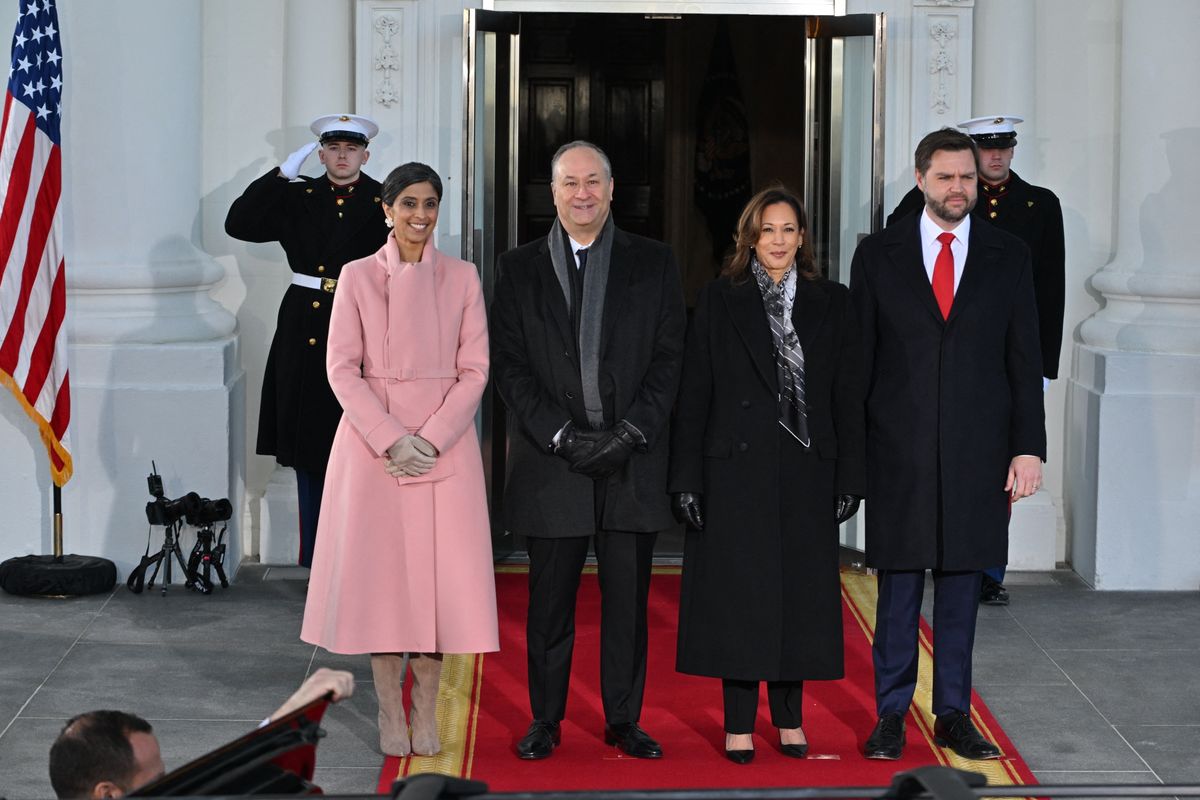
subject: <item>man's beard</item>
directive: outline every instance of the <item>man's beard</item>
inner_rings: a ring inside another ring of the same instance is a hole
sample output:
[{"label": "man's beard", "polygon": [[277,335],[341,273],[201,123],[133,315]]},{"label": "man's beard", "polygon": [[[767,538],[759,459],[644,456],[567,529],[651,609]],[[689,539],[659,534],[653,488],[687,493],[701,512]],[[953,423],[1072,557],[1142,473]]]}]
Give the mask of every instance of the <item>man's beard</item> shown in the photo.
[{"label": "man's beard", "polygon": [[947,203],[937,201],[926,195],[926,203],[934,215],[947,222],[956,223],[965,218],[973,209],[976,203],[977,199],[968,199],[966,204],[961,212],[952,209]]}]

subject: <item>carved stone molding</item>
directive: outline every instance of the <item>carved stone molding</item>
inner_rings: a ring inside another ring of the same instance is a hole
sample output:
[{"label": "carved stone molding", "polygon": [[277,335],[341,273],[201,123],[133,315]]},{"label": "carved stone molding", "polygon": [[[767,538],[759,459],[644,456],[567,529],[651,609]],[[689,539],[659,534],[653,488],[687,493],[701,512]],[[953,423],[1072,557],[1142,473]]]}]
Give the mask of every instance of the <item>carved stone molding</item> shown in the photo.
[{"label": "carved stone molding", "polygon": [[914,0],[913,5],[915,7],[929,6],[936,7],[972,8],[975,4],[975,0]]},{"label": "carved stone molding", "polygon": [[956,60],[953,45],[957,36],[957,19],[950,17],[934,17],[930,16],[928,29],[931,51],[928,63],[928,71],[931,77],[930,96],[930,107],[936,114],[945,115],[951,108],[951,77],[956,74]]},{"label": "carved stone molding", "polygon": [[375,71],[382,71],[382,77],[376,87],[374,94],[374,102],[389,108],[399,101],[399,92],[393,80],[393,73],[398,73],[400,68],[397,51],[392,45],[392,39],[400,32],[401,22],[394,16],[385,14],[377,17],[374,22],[373,29],[378,35],[373,54],[373,63]]}]

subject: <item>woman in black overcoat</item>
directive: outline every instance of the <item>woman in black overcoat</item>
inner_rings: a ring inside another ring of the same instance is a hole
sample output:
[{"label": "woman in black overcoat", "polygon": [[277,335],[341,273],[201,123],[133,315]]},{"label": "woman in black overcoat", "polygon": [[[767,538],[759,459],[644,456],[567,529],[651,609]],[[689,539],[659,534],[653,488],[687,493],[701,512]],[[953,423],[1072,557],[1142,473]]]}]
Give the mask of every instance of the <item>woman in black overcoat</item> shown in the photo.
[{"label": "woman in black overcoat", "polygon": [[857,327],[846,287],[821,277],[814,264],[801,200],[784,188],[770,188],[752,198],[739,218],[735,249],[721,276],[701,291],[687,340],[681,387],[673,427],[669,489],[677,517],[688,523],[684,556],[677,659],[679,672],[722,678],[727,757],[740,764],[753,758],[752,736],[760,681],[767,681],[771,713],[784,754],[802,758],[808,750],[801,717],[803,680],[837,679],[844,675],[837,525],[854,514],[865,491],[863,383]]}]

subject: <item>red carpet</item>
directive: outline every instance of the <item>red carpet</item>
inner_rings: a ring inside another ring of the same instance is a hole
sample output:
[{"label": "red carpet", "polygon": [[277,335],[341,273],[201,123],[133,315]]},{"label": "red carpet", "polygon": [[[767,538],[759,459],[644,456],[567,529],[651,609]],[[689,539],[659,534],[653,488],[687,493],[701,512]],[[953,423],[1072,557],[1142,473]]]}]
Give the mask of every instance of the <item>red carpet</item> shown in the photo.
[{"label": "red carpet", "polygon": [[[926,710],[909,714],[906,756],[899,762],[869,761],[861,756],[861,747],[875,720],[870,644],[874,618],[874,578],[850,573],[843,574],[846,679],[807,683],[805,689],[804,728],[811,745],[808,758],[800,761],[782,755],[762,697],[755,741],[756,759],[751,765],[737,766],[724,759],[720,681],[683,675],[673,670],[680,580],[677,568],[655,570],[649,604],[650,644],[646,696],[641,725],[663,745],[665,758],[655,761],[633,760],[602,741],[604,722],[599,693],[598,644],[599,593],[594,571],[584,575],[578,606],[574,669],[562,744],[547,761],[527,762],[514,757],[514,745],[529,723],[524,636],[527,577],[523,570],[498,571],[497,582],[502,650],[494,655],[448,657],[439,702],[444,751],[435,758],[387,758],[380,775],[379,791],[385,791],[395,779],[424,771],[458,775],[486,782],[492,791],[863,785],[885,785],[897,771],[930,764],[950,764],[986,774],[991,785],[1035,784],[1031,773],[981,700],[974,696],[974,720],[1002,749],[1006,758],[989,762],[968,762],[932,744],[932,719]],[[914,706],[928,710],[931,673],[928,630],[923,630],[921,674]]]}]

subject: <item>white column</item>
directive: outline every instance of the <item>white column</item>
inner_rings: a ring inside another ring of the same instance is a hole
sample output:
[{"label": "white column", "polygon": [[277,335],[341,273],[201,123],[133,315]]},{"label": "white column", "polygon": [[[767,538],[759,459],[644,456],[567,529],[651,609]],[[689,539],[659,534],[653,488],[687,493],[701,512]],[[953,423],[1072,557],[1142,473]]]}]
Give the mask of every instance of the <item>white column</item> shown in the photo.
[{"label": "white column", "polygon": [[1195,221],[1195,188],[1200,180],[1200,105],[1181,99],[1194,97],[1200,58],[1192,33],[1200,27],[1200,6],[1189,0],[1160,0],[1149,14],[1143,4],[1125,1],[1122,12],[1117,255],[1092,278],[1091,287],[1104,295],[1105,306],[1082,324],[1072,379],[1071,406],[1072,559],[1077,570],[1099,588],[1195,589],[1200,582],[1200,539],[1196,535],[1196,520],[1200,518],[1200,293],[1200,228]]},{"label": "white column", "polygon": [[[123,575],[137,563],[146,544],[146,475],[155,459],[170,498],[194,491],[211,498],[229,497],[237,510],[241,505],[244,383],[238,360],[235,318],[209,296],[210,289],[223,278],[223,270],[194,244],[198,238],[201,161],[201,0],[115,0],[105,3],[65,3],[59,8],[64,52],[64,196],[72,393],[71,436],[76,475],[64,490],[68,549],[114,559]],[[232,573],[240,556],[237,512],[230,524],[227,568]],[[161,546],[163,528],[155,528],[151,549]]]}]

